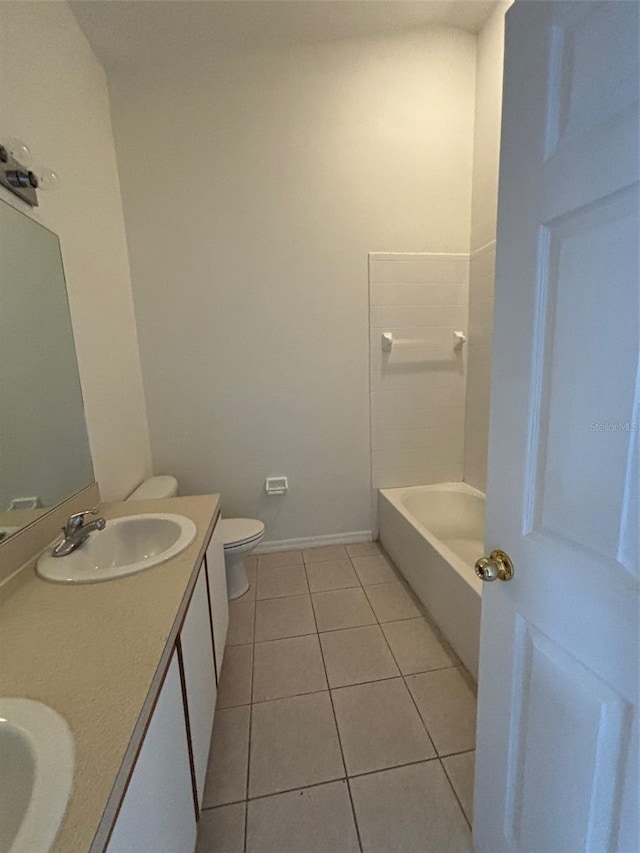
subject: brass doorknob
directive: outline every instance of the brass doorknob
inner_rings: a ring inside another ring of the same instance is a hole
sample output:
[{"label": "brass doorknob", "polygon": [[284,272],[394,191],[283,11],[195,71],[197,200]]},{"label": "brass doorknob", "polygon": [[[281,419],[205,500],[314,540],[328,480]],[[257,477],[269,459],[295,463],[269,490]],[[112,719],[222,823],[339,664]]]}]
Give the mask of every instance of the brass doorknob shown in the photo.
[{"label": "brass doorknob", "polygon": [[483,581],[491,582],[497,579],[507,581],[512,579],[514,572],[512,561],[506,553],[500,550],[495,550],[491,552],[489,557],[483,557],[475,563],[475,573]]}]

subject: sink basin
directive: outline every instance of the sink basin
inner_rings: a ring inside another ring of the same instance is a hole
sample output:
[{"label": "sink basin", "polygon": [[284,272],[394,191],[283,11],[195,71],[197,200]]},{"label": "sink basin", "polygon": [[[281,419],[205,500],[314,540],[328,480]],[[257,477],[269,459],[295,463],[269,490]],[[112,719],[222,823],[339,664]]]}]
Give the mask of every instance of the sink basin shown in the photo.
[{"label": "sink basin", "polygon": [[196,525],[188,518],[175,514],[140,514],[108,520],[104,530],[92,532],[81,546],[67,556],[53,557],[50,549],[41,556],[37,564],[37,573],[48,580],[64,583],[96,583],[134,574],[157,565],[175,556],[188,547],[196,536]]},{"label": "sink basin", "polygon": [[18,698],[0,698],[0,853],[48,853],[59,830],[71,792],[74,772],[74,740],[67,723],[57,712],[40,702]]}]

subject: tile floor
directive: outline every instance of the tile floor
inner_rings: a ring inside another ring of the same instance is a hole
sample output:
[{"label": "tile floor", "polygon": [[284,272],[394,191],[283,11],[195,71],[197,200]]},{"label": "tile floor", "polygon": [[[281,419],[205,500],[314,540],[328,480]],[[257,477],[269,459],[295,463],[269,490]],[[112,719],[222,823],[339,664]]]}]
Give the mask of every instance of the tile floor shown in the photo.
[{"label": "tile floor", "polygon": [[251,590],[230,604],[230,624],[219,692],[203,812],[200,820],[197,853],[444,853],[472,851],[470,830],[474,760],[475,698],[473,682],[376,543],[365,543],[255,556],[249,564]]}]

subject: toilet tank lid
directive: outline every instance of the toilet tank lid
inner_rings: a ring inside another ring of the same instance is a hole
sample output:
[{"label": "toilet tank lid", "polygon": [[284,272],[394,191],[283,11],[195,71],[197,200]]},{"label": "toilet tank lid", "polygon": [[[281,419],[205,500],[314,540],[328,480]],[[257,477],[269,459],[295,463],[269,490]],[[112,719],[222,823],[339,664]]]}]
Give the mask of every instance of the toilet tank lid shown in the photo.
[{"label": "toilet tank lid", "polygon": [[168,498],[176,496],[178,484],[176,478],[170,475],[158,475],[146,479],[130,494],[127,500],[143,500]]}]

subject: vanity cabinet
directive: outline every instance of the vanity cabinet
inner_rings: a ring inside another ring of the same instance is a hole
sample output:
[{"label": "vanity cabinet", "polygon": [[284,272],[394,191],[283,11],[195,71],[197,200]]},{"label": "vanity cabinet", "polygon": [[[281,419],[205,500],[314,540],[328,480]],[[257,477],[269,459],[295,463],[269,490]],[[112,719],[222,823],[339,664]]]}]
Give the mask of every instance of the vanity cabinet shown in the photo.
[{"label": "vanity cabinet", "polygon": [[201,806],[212,732],[215,704],[217,691],[206,571],[204,563],[201,567],[190,605],[180,635],[180,644],[186,708],[192,751],[198,807]]},{"label": "vanity cabinet", "polygon": [[198,573],[189,605],[171,657],[171,661],[137,759],[106,850],[110,853],[190,853],[196,845],[196,816],[202,802],[210,748],[217,693],[217,679],[222,663],[228,625],[228,607],[223,546],[215,530]]},{"label": "vanity cabinet", "polygon": [[107,848],[108,853],[182,853],[194,850],[197,832],[193,797],[186,725],[178,656],[175,649],[154,710]]},{"label": "vanity cabinet", "polygon": [[217,679],[219,680],[223,659],[229,620],[229,614],[223,542],[217,526],[214,531],[206,552],[206,562],[211,605],[211,610]]}]

